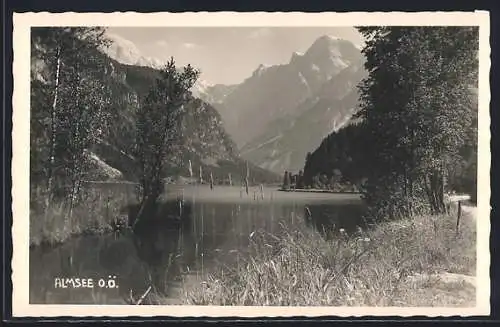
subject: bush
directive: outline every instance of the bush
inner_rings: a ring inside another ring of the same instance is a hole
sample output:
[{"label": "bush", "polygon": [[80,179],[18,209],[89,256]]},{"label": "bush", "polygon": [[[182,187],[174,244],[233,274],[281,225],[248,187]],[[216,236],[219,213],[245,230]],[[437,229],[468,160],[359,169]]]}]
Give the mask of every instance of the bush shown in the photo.
[{"label": "bush", "polygon": [[30,246],[35,246],[43,244],[52,245],[61,243],[73,236],[88,233],[103,233],[112,231],[125,226],[125,216],[121,211],[128,204],[134,201],[133,192],[126,190],[126,187],[106,191],[95,187],[91,187],[82,190],[78,203],[74,206],[71,218],[67,217],[68,209],[68,201],[62,200],[55,200],[50,203],[46,213],[44,210],[45,196],[39,192],[33,192],[39,196],[31,199],[30,210]]}]

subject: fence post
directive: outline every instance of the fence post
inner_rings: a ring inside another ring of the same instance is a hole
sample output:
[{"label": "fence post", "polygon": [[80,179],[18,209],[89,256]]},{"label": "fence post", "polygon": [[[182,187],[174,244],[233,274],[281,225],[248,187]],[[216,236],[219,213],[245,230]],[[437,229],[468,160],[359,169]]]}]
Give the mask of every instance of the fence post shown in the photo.
[{"label": "fence post", "polygon": [[461,202],[459,199],[458,204],[457,220],[456,229],[456,233],[457,235],[459,231],[459,227],[461,215]]}]

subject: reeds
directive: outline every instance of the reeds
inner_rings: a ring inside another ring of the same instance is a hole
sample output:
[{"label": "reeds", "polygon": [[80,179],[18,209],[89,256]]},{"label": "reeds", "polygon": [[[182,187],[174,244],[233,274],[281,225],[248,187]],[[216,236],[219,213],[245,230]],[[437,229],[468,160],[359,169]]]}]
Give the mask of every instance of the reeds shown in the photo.
[{"label": "reeds", "polygon": [[30,211],[30,246],[45,245],[53,245],[61,243],[73,236],[90,233],[93,234],[99,234],[109,232],[126,226],[128,222],[126,214],[121,211],[127,205],[134,201],[131,194],[123,190],[117,190],[113,189],[107,190],[90,187],[82,190],[78,203],[74,206],[71,216],[68,218],[68,202],[63,199],[54,201],[45,209],[41,204],[46,201],[42,196],[32,199]]},{"label": "reeds", "polygon": [[[474,275],[475,269],[475,225],[469,221],[458,237],[455,233],[453,216],[421,216],[410,219],[383,223],[369,231],[359,231],[349,236],[341,229],[332,240],[325,240],[320,233],[309,229],[283,226],[283,234],[279,236],[257,231],[252,236],[252,241],[247,255],[238,256],[238,264],[209,274],[200,284],[186,288],[183,300],[186,304],[207,305],[255,305],[314,306],[366,306],[459,305],[465,301],[457,295],[464,293],[455,287],[455,296],[441,297],[436,294],[439,290],[436,283],[430,283],[431,277],[418,283],[408,281],[410,276],[420,273],[430,276],[437,272],[448,272]],[[476,300],[472,291],[468,300]]]}]

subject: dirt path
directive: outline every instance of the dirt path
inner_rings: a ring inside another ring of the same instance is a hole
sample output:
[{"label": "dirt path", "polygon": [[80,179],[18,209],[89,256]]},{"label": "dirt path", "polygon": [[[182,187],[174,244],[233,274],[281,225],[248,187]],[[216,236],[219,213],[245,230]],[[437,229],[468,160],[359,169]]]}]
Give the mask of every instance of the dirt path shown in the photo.
[{"label": "dirt path", "polygon": [[475,206],[462,205],[462,211],[464,214],[464,216],[468,217],[474,220],[474,222],[477,218],[477,207]]},{"label": "dirt path", "polygon": [[[431,297],[432,306],[461,307],[474,307],[476,304],[476,276],[456,273],[444,272],[432,274],[415,274],[410,276],[406,279],[407,287],[416,291],[416,293],[414,305],[429,305],[428,300]],[[462,205],[462,219],[468,219],[477,220],[477,207],[468,205]],[[420,303],[421,299],[426,299],[425,302]]]}]

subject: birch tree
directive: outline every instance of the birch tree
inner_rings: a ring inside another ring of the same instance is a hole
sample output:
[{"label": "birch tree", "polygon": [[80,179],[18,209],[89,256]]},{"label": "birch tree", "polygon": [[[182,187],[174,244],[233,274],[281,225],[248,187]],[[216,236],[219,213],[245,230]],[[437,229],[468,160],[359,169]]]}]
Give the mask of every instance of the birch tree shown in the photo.
[{"label": "birch tree", "polygon": [[32,95],[38,98],[38,103],[32,103],[32,111],[35,115],[31,126],[40,125],[49,132],[42,135],[35,133],[30,136],[46,146],[46,159],[40,158],[37,163],[42,165],[46,182],[46,209],[60,188],[59,194],[67,197],[69,201],[69,217],[77,193],[86,161],[85,153],[89,146],[94,143],[103,129],[103,125],[106,121],[106,116],[110,95],[106,83],[103,54],[99,51],[110,43],[104,36],[105,29],[97,27],[50,27],[50,28],[32,28],[32,61],[35,61],[35,67],[32,71]]}]

